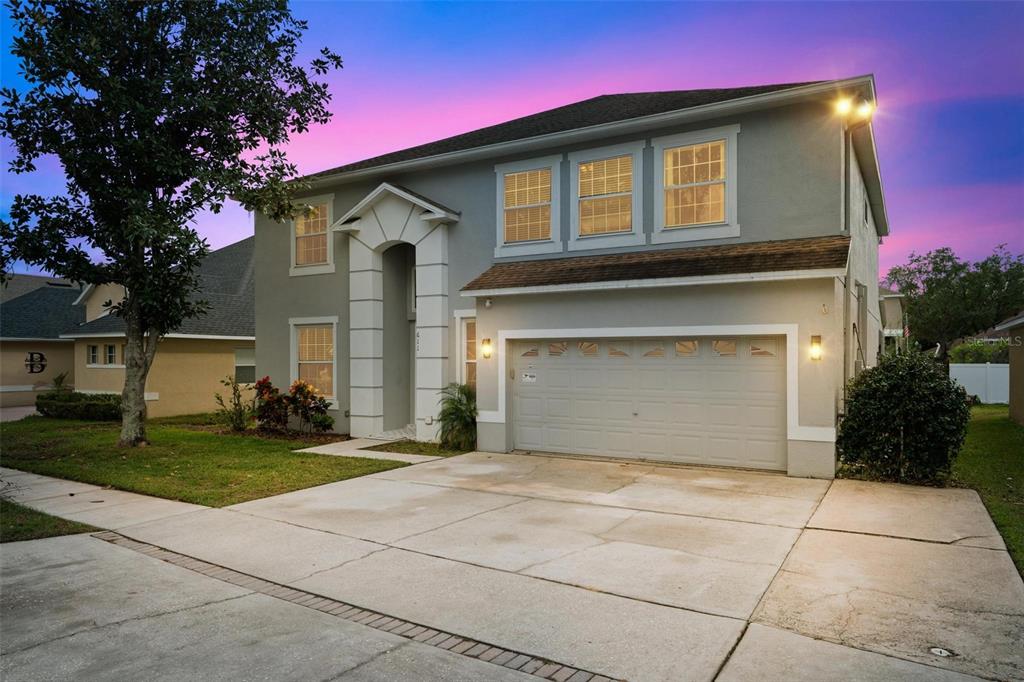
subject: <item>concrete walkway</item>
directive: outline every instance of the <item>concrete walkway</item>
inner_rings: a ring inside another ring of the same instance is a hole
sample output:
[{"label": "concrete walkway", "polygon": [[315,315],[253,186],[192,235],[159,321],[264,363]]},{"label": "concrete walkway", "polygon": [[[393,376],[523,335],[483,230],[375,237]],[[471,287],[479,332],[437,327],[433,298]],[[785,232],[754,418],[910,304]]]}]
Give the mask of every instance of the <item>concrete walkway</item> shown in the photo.
[{"label": "concrete walkway", "polygon": [[336,456],[355,457],[399,461],[416,464],[433,461],[441,457],[404,453],[370,450],[362,449],[369,447],[386,445],[396,441],[383,439],[357,438],[344,441],[306,448],[297,451]]},{"label": "concrete walkway", "polygon": [[[831,483],[750,472],[646,465],[547,457],[472,453],[219,509],[195,508],[119,526],[120,534],[265,579],[423,625],[616,678],[637,680],[848,679],[1018,679],[1024,676],[1024,586],[975,492],[841,481]],[[54,495],[28,493],[29,505],[53,504]],[[408,649],[406,660],[416,671],[418,653]]]},{"label": "concrete walkway", "polygon": [[15,421],[19,420],[37,413],[34,405],[32,406],[16,406],[0,408],[0,422]]}]

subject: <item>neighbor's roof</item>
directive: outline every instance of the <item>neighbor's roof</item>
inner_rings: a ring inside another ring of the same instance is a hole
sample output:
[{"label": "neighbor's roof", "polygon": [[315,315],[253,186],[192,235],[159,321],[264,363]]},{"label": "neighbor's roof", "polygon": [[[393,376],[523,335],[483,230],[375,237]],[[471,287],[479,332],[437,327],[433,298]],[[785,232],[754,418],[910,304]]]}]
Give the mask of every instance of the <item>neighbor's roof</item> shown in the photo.
[{"label": "neighbor's roof", "polygon": [[811,81],[732,88],[610,94],[599,96],[454,136],[351,163],[306,176],[305,180],[314,180],[328,176],[513,141],[690,108],[810,85],[822,81]]},{"label": "neighbor's roof", "polygon": [[[209,302],[208,313],[197,318],[185,320],[180,328],[171,333],[175,336],[206,336],[255,337],[254,306],[254,236],[212,252],[204,259],[198,271],[201,291],[194,297]],[[124,333],[123,319],[116,315],[110,314],[72,328],[65,328],[64,337],[83,337]]]},{"label": "neighbor's roof", "polygon": [[838,235],[797,239],[653,251],[630,252],[610,255],[574,257],[502,263],[494,265],[464,287],[463,291],[483,291],[527,287],[635,280],[840,268],[845,267],[850,240],[848,236]]},{"label": "neighbor's roof", "polygon": [[59,339],[61,334],[85,320],[85,307],[72,305],[79,294],[79,287],[58,287],[42,286],[5,302],[0,305],[0,337],[6,340],[15,339]]},{"label": "neighbor's roof", "polygon": [[77,291],[79,287],[66,279],[41,275],[37,275],[14,273],[8,273],[8,280],[0,288],[0,303],[5,303],[29,292],[44,287],[49,286],[65,288],[72,287]]},{"label": "neighbor's roof", "polygon": [[1017,314],[1000,323],[995,326],[993,331],[999,332],[1000,331],[1007,331],[1019,326],[1024,326],[1024,309]]}]

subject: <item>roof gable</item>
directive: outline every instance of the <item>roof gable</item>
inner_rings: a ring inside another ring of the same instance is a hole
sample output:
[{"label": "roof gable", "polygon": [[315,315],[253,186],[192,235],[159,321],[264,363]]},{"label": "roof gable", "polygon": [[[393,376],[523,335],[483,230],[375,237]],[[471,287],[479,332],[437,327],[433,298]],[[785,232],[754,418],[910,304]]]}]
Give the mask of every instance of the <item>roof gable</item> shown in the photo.
[{"label": "roof gable", "polygon": [[361,217],[378,202],[388,195],[394,195],[422,209],[421,220],[436,220],[440,222],[456,222],[460,216],[458,212],[408,189],[388,182],[384,182],[371,192],[332,225],[333,230],[344,230],[347,224]]}]

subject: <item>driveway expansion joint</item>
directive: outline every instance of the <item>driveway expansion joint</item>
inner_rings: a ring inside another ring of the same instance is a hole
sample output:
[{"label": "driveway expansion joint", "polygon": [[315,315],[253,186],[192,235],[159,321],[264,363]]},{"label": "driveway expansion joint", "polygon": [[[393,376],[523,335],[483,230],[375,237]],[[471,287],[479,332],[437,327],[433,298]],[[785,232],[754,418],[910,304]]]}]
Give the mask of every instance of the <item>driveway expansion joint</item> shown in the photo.
[{"label": "driveway expansion joint", "polygon": [[522,672],[542,679],[557,680],[572,679],[579,682],[615,681],[608,677],[567,664],[436,629],[400,618],[270,581],[130,538],[113,531],[103,531],[92,534],[95,538],[246,589],[261,594],[292,603],[401,637],[409,641],[445,650],[458,655]]}]

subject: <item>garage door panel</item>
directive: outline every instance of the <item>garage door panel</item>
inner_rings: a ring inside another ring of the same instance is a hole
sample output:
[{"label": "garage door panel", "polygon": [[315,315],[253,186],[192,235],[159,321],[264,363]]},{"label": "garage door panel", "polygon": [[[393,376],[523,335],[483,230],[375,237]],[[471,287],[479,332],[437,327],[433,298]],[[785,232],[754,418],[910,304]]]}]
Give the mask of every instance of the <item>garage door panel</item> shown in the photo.
[{"label": "garage door panel", "polygon": [[774,469],[785,469],[785,355],[783,338],[727,338],[540,341],[517,342],[511,355],[517,363],[513,389],[514,447],[525,449]]}]

